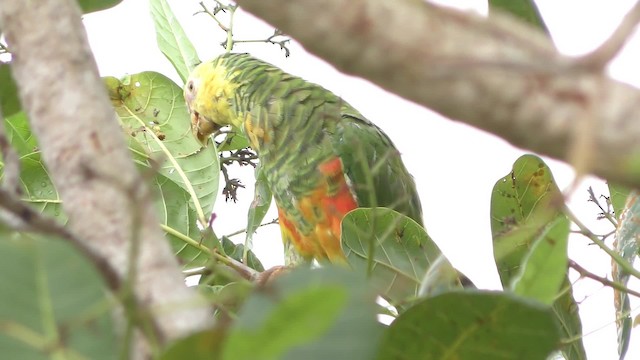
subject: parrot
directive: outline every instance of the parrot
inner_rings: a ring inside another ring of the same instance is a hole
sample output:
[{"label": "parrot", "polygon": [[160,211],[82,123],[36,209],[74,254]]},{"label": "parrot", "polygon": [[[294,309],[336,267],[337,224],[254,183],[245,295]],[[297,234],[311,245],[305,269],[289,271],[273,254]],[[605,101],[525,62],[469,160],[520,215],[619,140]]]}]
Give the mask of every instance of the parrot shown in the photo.
[{"label": "parrot", "polygon": [[321,86],[285,72],[278,67],[245,53],[227,53],[195,66],[184,85],[184,95],[194,135],[206,146],[209,137],[224,126],[231,126],[242,131],[257,154],[260,165],[275,199],[283,243],[291,245],[306,260],[327,261],[337,263],[346,261],[341,245],[341,221],[348,212],[360,207],[388,207],[406,215],[422,226],[422,208],[414,180],[406,168],[396,147],[383,131],[340,97]]}]

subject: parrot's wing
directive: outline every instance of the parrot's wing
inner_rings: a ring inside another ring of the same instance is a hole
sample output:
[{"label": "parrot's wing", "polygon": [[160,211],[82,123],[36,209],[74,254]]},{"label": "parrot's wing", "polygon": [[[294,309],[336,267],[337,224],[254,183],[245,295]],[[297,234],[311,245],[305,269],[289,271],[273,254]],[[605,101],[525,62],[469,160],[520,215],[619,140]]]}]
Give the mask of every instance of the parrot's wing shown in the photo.
[{"label": "parrot's wing", "polygon": [[422,209],[413,178],[408,171],[403,163],[399,152],[387,135],[379,128],[364,117],[349,105],[343,104],[342,118],[337,127],[334,139],[334,146],[338,156],[342,159],[345,172],[356,194],[359,207],[373,207],[377,206],[391,208],[410,217],[422,225]]}]

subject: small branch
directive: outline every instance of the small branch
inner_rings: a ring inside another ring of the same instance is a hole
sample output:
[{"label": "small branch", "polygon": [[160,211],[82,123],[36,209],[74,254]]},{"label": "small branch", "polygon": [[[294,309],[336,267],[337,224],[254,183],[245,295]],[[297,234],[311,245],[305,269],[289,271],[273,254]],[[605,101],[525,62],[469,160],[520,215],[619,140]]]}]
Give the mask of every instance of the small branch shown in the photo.
[{"label": "small branch", "polygon": [[[245,227],[244,229],[238,230],[227,235],[225,236],[230,238],[231,237],[245,233],[246,233],[247,229]],[[277,224],[279,220],[278,218],[274,218],[274,219],[268,222],[260,224],[257,228],[273,224]]]},{"label": "small branch", "polygon": [[234,178],[230,179],[228,174],[227,165],[222,162],[221,161],[221,165],[220,169],[222,173],[225,180],[225,185],[222,191],[225,196],[225,201],[229,201],[230,198],[234,203],[238,201],[237,194],[237,189],[246,187],[241,183],[240,179]]},{"label": "small branch", "polygon": [[274,34],[270,36],[265,39],[241,40],[234,40],[234,43],[238,44],[241,43],[264,43],[278,45],[280,46],[280,49],[285,51],[285,57],[290,57],[290,51],[287,45],[291,40],[287,38],[279,41],[273,39],[284,35],[279,29],[274,29]]},{"label": "small branch", "polygon": [[570,268],[572,268],[578,272],[581,277],[585,277],[599,282],[603,285],[634,296],[640,298],[640,292],[630,289],[622,284],[594,274],[584,268],[571,259],[568,263]]},{"label": "small branch", "polygon": [[588,229],[573,213],[565,204],[563,211],[572,222],[576,224],[580,230],[581,234],[588,238],[599,247],[609,255],[620,267],[623,270],[627,273],[639,279],[640,279],[640,271],[637,270],[616,252],[610,248],[599,238]]},{"label": "small branch", "polygon": [[640,21],[640,1],[637,1],[633,7],[625,16],[613,34],[602,44],[594,51],[576,60],[576,66],[587,71],[602,71],[621,50],[630,38]]},{"label": "small branch", "polygon": [[604,208],[600,203],[593,190],[591,186],[590,186],[587,191],[589,193],[589,197],[588,201],[592,202],[597,205],[601,212],[599,215],[599,219],[606,219],[616,228],[618,224],[617,221],[612,213],[609,199],[606,196],[607,202],[607,209]]},{"label": "small branch", "polygon": [[[233,37],[233,25],[235,12],[239,5],[223,4],[221,1],[215,0],[216,5],[212,11],[207,8],[203,1],[199,3],[199,4],[203,10],[197,11],[194,15],[201,13],[209,15],[226,34],[226,41],[222,42],[222,46],[229,52],[233,49],[234,42]],[[230,24],[226,25],[218,19],[217,15],[220,11],[225,13],[228,11],[229,13],[229,23]]]}]

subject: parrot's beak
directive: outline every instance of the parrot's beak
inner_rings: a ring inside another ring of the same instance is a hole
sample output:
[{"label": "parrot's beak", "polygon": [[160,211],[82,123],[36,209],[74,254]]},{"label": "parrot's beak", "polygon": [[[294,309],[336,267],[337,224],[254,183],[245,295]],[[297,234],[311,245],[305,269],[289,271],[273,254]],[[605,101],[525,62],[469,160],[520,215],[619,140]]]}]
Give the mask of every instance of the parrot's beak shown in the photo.
[{"label": "parrot's beak", "polygon": [[222,127],[211,120],[203,116],[196,111],[191,111],[191,126],[192,132],[197,139],[205,146],[206,146],[210,135],[219,130]]}]

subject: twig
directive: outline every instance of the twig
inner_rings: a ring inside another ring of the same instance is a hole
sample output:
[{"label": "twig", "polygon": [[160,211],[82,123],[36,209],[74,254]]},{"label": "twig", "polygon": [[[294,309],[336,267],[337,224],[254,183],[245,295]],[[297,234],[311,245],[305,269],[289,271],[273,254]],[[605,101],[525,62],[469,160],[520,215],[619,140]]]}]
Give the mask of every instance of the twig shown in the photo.
[{"label": "twig", "polygon": [[611,287],[612,288],[640,298],[640,292],[630,289],[624,285],[618,282],[612,281],[606,278],[595,275],[572,260],[569,260],[568,265],[579,273],[581,277],[585,277],[600,282],[602,285]]},{"label": "twig", "polygon": [[570,220],[577,225],[581,232],[581,234],[585,236],[598,246],[610,256],[620,267],[623,270],[627,273],[639,279],[640,279],[640,272],[636,269],[617,253],[606,245],[606,244],[588,229],[573,213],[565,204],[563,211]]},{"label": "twig", "polygon": [[605,210],[598,200],[598,198],[596,197],[592,187],[590,186],[587,190],[588,194],[589,192],[589,197],[588,201],[590,201],[596,204],[601,211],[600,215],[604,218],[608,220],[616,228],[618,224],[616,219],[615,218],[611,213],[609,202],[608,201],[607,209]]},{"label": "twig", "polygon": [[612,35],[602,44],[595,50],[588,54],[576,60],[575,64],[578,68],[590,71],[601,71],[621,50],[629,39],[631,35],[640,21],[640,1],[637,1],[633,7],[625,16]]},{"label": "twig", "polygon": [[[227,235],[226,236],[230,238],[231,237],[245,233],[246,233],[247,229],[245,227],[244,229],[238,230]],[[273,224],[277,224],[279,220],[278,218],[274,218],[274,219],[268,222],[260,224],[256,229],[261,227]]]},{"label": "twig", "polygon": [[277,41],[272,39],[284,35],[279,29],[274,29],[274,34],[264,39],[239,40],[234,40],[234,43],[238,44],[241,43],[264,43],[278,45],[280,46],[280,49],[285,51],[285,57],[289,57],[290,51],[286,45],[291,41],[287,38],[283,40]]},{"label": "twig", "polygon": [[[234,43],[233,36],[233,25],[235,12],[239,5],[223,4],[220,0],[215,0],[216,4],[215,8],[211,11],[204,5],[204,1],[199,3],[203,10],[196,12],[195,14],[203,13],[209,15],[217,24],[222,30],[226,32],[226,40],[221,44],[229,53],[233,48]],[[227,26],[218,19],[217,15],[220,11],[225,12],[229,11],[229,23]]]},{"label": "twig", "polygon": [[235,178],[231,179],[229,177],[227,168],[225,163],[221,162],[221,166],[220,169],[222,173],[225,180],[225,185],[222,192],[225,196],[225,201],[228,201],[230,198],[234,203],[238,201],[237,194],[237,189],[246,187],[241,183],[240,179]]}]

